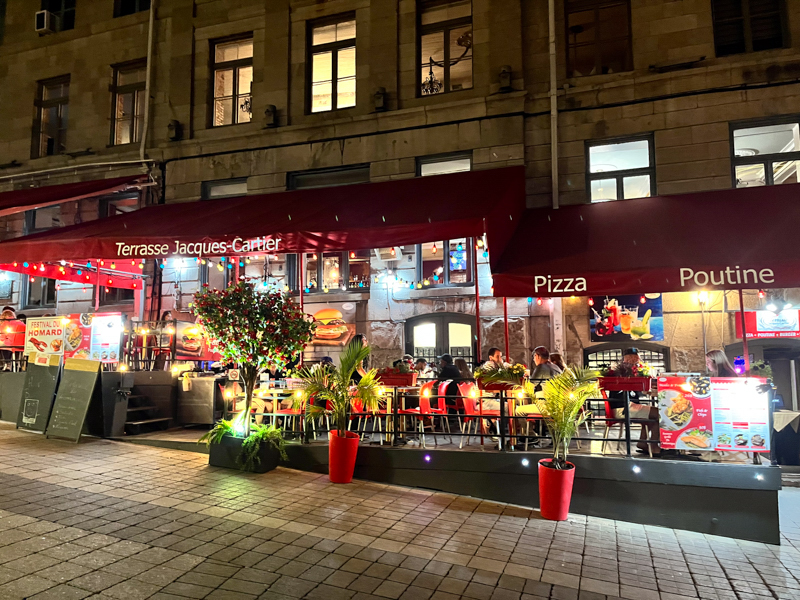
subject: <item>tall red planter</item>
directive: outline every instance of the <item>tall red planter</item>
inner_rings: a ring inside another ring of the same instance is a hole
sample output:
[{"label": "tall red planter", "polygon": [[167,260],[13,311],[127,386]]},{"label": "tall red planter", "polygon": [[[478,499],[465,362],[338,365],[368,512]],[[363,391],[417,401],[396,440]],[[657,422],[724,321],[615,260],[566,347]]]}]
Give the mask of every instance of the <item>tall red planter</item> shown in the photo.
[{"label": "tall red planter", "polygon": [[331,431],[329,437],[329,478],[332,483],[349,483],[352,481],[359,441],[359,435],[353,432],[345,432],[346,436],[343,438],[339,436],[337,431]]},{"label": "tall red planter", "polygon": [[558,521],[567,521],[574,481],[575,469],[574,464],[567,462],[569,469],[559,470],[545,465],[552,462],[552,459],[544,459],[539,461],[538,467],[539,485],[540,511],[543,518]]}]

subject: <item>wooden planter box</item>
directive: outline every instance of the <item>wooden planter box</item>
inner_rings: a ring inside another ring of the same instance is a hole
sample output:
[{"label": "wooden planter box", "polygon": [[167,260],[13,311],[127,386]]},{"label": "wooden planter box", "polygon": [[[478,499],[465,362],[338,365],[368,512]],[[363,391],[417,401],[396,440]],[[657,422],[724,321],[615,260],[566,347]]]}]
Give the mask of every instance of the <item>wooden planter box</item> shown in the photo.
[{"label": "wooden planter box", "polygon": [[379,374],[377,377],[381,384],[388,387],[411,387],[416,385],[418,373],[400,373],[396,374]]},{"label": "wooden planter box", "polygon": [[[209,465],[219,467],[240,470],[240,466],[237,461],[244,439],[227,435],[224,436],[219,444],[212,444],[209,449]],[[262,443],[259,453],[260,463],[256,464],[252,472],[259,473],[264,473],[273,470],[277,467],[280,460],[280,455],[277,449],[273,448],[271,444],[267,443]]]},{"label": "wooden planter box", "polygon": [[651,389],[651,378],[647,377],[600,377],[598,380],[600,389],[607,391],[619,391],[646,392]]}]

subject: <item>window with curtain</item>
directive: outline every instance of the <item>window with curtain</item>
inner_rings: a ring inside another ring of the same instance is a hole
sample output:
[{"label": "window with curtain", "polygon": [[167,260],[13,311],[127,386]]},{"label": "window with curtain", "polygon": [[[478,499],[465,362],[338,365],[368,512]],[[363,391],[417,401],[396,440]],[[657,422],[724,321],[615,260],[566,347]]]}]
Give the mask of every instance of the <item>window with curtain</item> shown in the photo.
[{"label": "window with curtain", "polygon": [[784,47],[787,42],[785,7],[783,0],[712,0],[713,25],[716,56],[723,56],[760,51]]},{"label": "window with curtain", "polygon": [[311,113],[322,112],[354,107],[356,103],[356,22],[353,14],[310,23],[309,27],[308,44],[308,58],[310,66],[310,79],[308,105]]},{"label": "window with curtain", "polygon": [[114,79],[112,88],[113,106],[114,113],[112,120],[112,145],[121,145],[138,142],[141,138],[145,102],[146,74],[146,65],[140,61],[124,65],[120,65],[114,68]]},{"label": "window with curtain", "polygon": [[213,46],[213,106],[212,127],[244,123],[250,122],[252,118],[252,104],[251,89],[253,77],[253,41],[252,37],[235,40],[215,42]]},{"label": "window with curtain", "polygon": [[613,200],[648,197],[655,195],[655,165],[653,135],[649,135],[617,140],[592,141],[586,143],[587,171],[587,193],[591,202],[600,202]]},{"label": "window with curtain", "polygon": [[471,0],[444,1],[440,0],[419,1],[418,24],[418,57],[419,81],[418,95],[425,96],[469,89],[473,88],[473,36]]}]

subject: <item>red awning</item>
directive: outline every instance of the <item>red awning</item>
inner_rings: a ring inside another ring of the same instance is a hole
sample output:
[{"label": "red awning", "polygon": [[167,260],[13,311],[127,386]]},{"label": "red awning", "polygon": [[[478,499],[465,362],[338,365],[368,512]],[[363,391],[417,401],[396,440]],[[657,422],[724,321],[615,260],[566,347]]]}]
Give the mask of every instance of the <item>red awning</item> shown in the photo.
[{"label": "red awning", "polygon": [[520,166],[395,181],[304,190],[197,202],[160,205],[113,217],[61,228],[0,243],[0,263],[70,260],[91,258],[117,259],[162,258],[168,256],[222,256],[267,253],[340,251],[402,245],[488,234],[493,249],[502,249],[525,205],[524,168]]},{"label": "red awning", "polygon": [[570,206],[559,209],[532,209],[525,212],[514,235],[502,253],[491,253],[495,296],[520,297],[559,297],[579,295],[670,292],[703,289],[723,289],[793,287],[800,286],[800,247],[797,242],[800,222],[800,185],[792,184]]},{"label": "red awning", "polygon": [[125,190],[128,186],[138,182],[146,181],[148,177],[144,175],[135,175],[119,178],[95,180],[90,181],[10,191],[0,193],[0,216],[5,216],[34,209],[96,196],[109,194]]}]

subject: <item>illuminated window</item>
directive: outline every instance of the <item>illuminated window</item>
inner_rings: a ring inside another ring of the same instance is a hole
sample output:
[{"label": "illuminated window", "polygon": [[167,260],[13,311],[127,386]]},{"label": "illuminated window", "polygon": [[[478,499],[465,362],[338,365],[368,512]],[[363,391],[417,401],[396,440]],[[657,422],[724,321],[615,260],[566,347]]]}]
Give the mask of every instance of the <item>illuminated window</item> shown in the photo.
[{"label": "illuminated window", "polygon": [[220,126],[250,122],[252,117],[252,104],[251,89],[253,77],[253,38],[230,41],[218,42],[213,45],[213,113],[212,126]]},{"label": "illuminated window", "polygon": [[568,0],[566,9],[567,43],[568,58],[567,63],[569,77],[608,74],[629,71],[633,69],[630,18],[630,0]]},{"label": "illuminated window", "polygon": [[418,17],[419,45],[419,95],[424,96],[469,89],[473,88],[473,42],[471,0],[458,0],[450,2],[443,2],[439,0],[427,0],[419,3],[420,9]]},{"label": "illuminated window", "polygon": [[66,76],[55,79],[40,82],[36,101],[37,115],[34,125],[33,158],[55,155],[65,153],[66,145],[68,118],[70,78]]},{"label": "illuminated window", "polygon": [[737,188],[794,183],[799,183],[798,166],[800,166],[800,120],[793,118],[766,121],[731,126],[731,141],[733,152],[734,184]]},{"label": "illuminated window", "polygon": [[346,17],[338,17],[336,21],[325,20],[312,23],[309,29],[309,42],[308,57],[310,68],[309,104],[311,113],[322,112],[352,107],[356,106],[356,21],[351,15]]},{"label": "illuminated window", "polygon": [[138,142],[141,138],[145,101],[145,88],[146,66],[140,63],[135,64],[119,66],[114,69],[113,98],[112,145],[121,145]]},{"label": "illuminated window", "polygon": [[650,134],[622,140],[587,142],[586,148],[587,166],[587,190],[591,202],[600,202],[612,200],[648,197],[655,195],[655,166],[653,136]]}]

